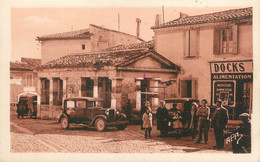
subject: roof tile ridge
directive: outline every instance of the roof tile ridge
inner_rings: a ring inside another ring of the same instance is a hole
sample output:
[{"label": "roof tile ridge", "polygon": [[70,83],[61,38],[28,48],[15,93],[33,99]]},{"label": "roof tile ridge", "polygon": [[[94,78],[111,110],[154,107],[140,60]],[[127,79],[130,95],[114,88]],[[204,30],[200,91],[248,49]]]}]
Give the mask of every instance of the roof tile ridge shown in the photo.
[{"label": "roof tile ridge", "polygon": [[61,34],[64,34],[77,32],[87,30],[89,31],[89,28],[84,28],[86,29],[82,29],[65,32],[61,32],[52,34],[42,35],[44,36],[39,36],[36,38],[48,37],[49,36],[53,36]]}]

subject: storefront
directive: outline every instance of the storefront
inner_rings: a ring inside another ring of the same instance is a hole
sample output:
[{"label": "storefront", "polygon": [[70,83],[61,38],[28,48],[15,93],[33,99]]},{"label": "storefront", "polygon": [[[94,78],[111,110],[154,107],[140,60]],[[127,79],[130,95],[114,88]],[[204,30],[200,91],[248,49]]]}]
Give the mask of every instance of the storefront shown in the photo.
[{"label": "storefront", "polygon": [[252,113],[253,85],[253,60],[244,60],[242,61],[222,61],[210,62],[211,74],[211,83],[212,90],[211,88],[212,95],[211,102],[214,106],[217,100],[222,100],[223,104],[229,111],[229,115],[230,119],[237,119],[238,115],[245,112]]}]

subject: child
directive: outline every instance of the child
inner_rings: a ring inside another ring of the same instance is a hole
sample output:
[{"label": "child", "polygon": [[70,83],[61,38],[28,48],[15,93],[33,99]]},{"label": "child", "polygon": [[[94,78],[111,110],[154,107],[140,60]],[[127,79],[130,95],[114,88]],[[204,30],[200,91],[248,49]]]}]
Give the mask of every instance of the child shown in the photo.
[{"label": "child", "polygon": [[143,128],[145,128],[145,137],[147,140],[147,131],[149,135],[149,138],[151,138],[152,123],[152,114],[149,108],[147,108],[145,113],[144,113],[142,118],[143,124]]},{"label": "child", "polygon": [[182,119],[181,115],[179,111],[176,111],[174,114],[173,121],[174,119],[173,126],[176,130],[176,134],[177,133],[176,139],[180,139],[181,137],[181,128],[183,127],[182,124],[181,119]]}]

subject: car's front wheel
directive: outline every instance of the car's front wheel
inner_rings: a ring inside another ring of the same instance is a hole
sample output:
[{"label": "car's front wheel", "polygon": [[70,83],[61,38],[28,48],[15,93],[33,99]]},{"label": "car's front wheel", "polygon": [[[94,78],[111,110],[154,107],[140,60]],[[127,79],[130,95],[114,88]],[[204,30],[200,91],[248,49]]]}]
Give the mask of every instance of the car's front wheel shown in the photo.
[{"label": "car's front wheel", "polygon": [[69,127],[69,123],[68,118],[64,117],[62,117],[60,122],[61,124],[61,128],[64,129],[68,129]]},{"label": "car's front wheel", "polygon": [[100,118],[98,118],[97,120],[96,118],[95,125],[96,129],[101,132],[105,130],[106,126],[106,123],[104,119]]},{"label": "car's front wheel", "polygon": [[118,130],[124,130],[125,129],[127,125],[125,124],[121,124],[116,126]]}]

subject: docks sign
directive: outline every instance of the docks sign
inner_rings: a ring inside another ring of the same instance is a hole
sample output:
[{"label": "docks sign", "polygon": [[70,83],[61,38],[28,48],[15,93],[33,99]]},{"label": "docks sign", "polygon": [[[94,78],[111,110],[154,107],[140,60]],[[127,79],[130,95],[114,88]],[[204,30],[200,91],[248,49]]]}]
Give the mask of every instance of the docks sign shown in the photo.
[{"label": "docks sign", "polygon": [[214,80],[252,80],[253,78],[253,62],[251,61],[223,61],[221,62],[212,62],[210,63],[212,78]]},{"label": "docks sign", "polygon": [[211,73],[213,74],[230,73],[253,73],[253,62],[251,61],[231,61],[229,62],[212,62],[211,65]]}]

